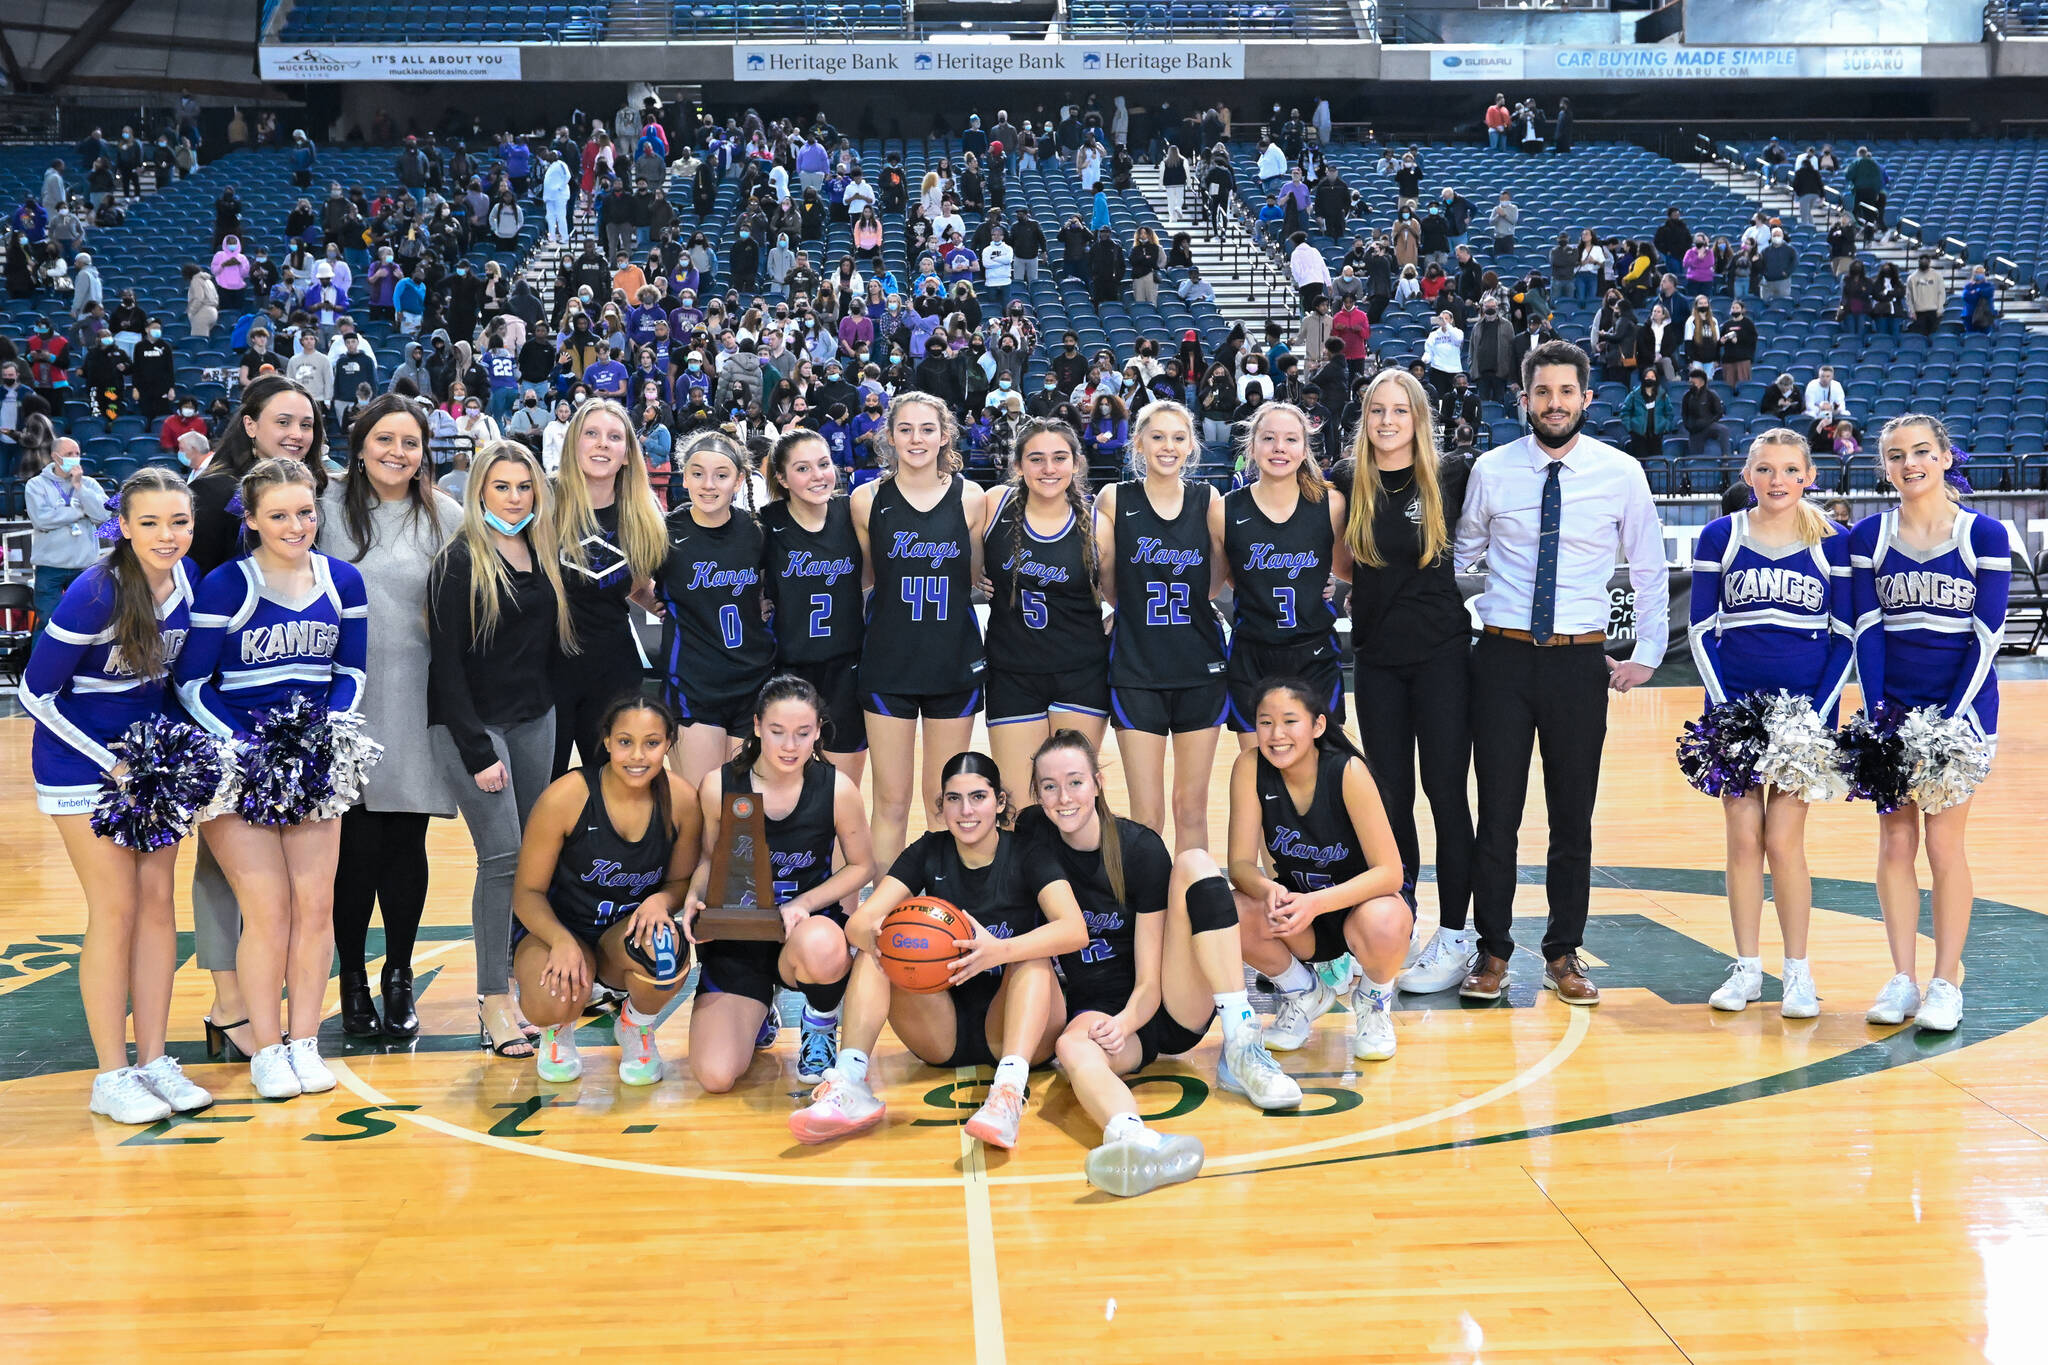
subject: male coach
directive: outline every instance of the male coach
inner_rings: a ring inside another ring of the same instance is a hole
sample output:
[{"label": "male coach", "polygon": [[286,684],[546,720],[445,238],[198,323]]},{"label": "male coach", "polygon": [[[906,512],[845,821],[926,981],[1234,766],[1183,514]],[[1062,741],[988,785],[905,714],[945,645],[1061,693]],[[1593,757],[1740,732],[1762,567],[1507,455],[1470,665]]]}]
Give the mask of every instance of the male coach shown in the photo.
[{"label": "male coach", "polygon": [[[1470,704],[1479,808],[1471,889],[1480,948],[1477,963],[1459,990],[1463,997],[1492,1001],[1502,994],[1511,955],[1518,830],[1524,810],[1532,746],[1540,744],[1549,827],[1544,986],[1572,1005],[1595,1005],[1600,998],[1579,957],[1589,907],[1592,820],[1606,726],[1607,691],[1625,692],[1648,680],[1667,648],[1669,601],[1662,532],[1644,472],[1634,457],[1581,433],[1589,401],[1587,356],[1570,342],[1550,341],[1531,349],[1522,366],[1523,400],[1533,433],[1485,453],[1473,464],[1454,557],[1461,572],[1485,560],[1489,584],[1476,603],[1483,631],[1472,652]],[[1636,611],[1636,643],[1629,661],[1609,660],[1604,650],[1617,549],[1627,558]]]}]

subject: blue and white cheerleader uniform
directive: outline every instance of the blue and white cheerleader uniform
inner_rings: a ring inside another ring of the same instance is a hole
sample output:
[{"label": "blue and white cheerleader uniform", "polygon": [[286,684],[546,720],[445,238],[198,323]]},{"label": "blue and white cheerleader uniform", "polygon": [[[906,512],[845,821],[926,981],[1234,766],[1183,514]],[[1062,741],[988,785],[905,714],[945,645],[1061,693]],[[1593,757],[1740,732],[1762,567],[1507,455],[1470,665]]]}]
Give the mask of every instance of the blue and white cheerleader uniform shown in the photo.
[{"label": "blue and white cheerleader uniform", "polygon": [[324,703],[331,713],[354,712],[362,689],[368,642],[368,602],[360,571],[345,561],[314,552],[310,559],[314,585],[303,601],[288,601],[269,585],[253,556],[232,560],[207,575],[198,588],[191,615],[191,630],[175,671],[178,695],[192,718],[212,733],[228,739],[253,732],[256,717],[302,694]]},{"label": "blue and white cheerleader uniform", "polygon": [[2004,626],[2010,592],[2012,553],[2009,535],[2000,520],[1958,508],[1950,538],[1923,553],[1899,542],[1897,509],[1859,521],[1849,538],[1856,664],[1867,705],[1878,698],[1909,708],[1938,706],[1945,717],[1964,717],[1995,752],[1998,711],[1997,679],[1993,665]]},{"label": "blue and white cheerleader uniform", "polygon": [[[101,776],[118,763],[108,746],[136,723],[164,713],[170,700],[165,676],[137,677],[116,645],[117,590],[113,573],[103,563],[88,569],[68,588],[50,618],[26,670],[20,694],[21,705],[37,721],[30,753],[38,810],[51,815],[90,815],[102,790]],[[179,656],[192,624],[193,589],[188,569],[182,561],[173,567],[174,587],[157,609],[167,673]]]},{"label": "blue and white cheerleader uniform", "polygon": [[1808,698],[1825,725],[1832,730],[1853,654],[1849,536],[1835,533],[1810,546],[1801,541],[1770,548],[1751,539],[1749,511],[1711,521],[1697,541],[1693,558],[1689,641],[1710,708],[1753,693],[1785,691]]}]

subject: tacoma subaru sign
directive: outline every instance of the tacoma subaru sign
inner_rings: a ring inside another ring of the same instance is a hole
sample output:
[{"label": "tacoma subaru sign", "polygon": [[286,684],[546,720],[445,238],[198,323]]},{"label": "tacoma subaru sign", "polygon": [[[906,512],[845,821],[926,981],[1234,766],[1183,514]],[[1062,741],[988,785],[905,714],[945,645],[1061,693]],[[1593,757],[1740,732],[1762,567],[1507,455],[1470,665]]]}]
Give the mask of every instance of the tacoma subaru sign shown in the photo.
[{"label": "tacoma subaru sign", "polygon": [[1155,81],[1242,79],[1246,73],[1242,43],[1151,42],[1110,44],[983,41],[914,43],[737,43],[732,50],[734,81],[779,82],[822,80],[892,80],[918,82],[1049,80]]},{"label": "tacoma subaru sign", "polygon": [[1918,78],[1922,73],[1922,49],[1918,46],[1787,46],[1715,47],[1674,44],[1634,44],[1598,47],[1430,47],[1430,79],[1437,81],[1664,81],[1688,79],[1743,79]]}]

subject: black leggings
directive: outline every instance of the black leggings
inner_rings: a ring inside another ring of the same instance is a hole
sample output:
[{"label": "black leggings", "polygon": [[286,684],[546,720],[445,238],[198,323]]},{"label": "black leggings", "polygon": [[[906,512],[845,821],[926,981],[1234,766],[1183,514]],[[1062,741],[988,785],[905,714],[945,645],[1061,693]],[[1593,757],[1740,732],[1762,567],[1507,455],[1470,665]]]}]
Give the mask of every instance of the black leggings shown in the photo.
[{"label": "black leggings", "polygon": [[1402,858],[1406,888],[1414,888],[1419,872],[1419,845],[1414,813],[1417,760],[1436,828],[1435,866],[1442,925],[1453,930],[1466,927],[1475,829],[1466,787],[1471,754],[1468,648],[1460,644],[1419,663],[1390,667],[1373,666],[1360,659],[1355,666],[1356,708],[1361,734]]},{"label": "black leggings", "polygon": [[342,816],[333,910],[336,948],[343,972],[361,972],[365,965],[365,943],[373,907],[380,908],[385,931],[386,965],[409,967],[428,889],[429,867],[426,844],[429,815],[405,812],[376,812],[357,806]]},{"label": "black leggings", "polygon": [[575,754],[580,751],[582,765],[594,767],[604,761],[603,737],[598,730],[606,709],[621,695],[639,695],[643,689],[644,671],[636,650],[629,642],[622,652],[608,646],[553,660],[550,679],[556,718],[553,775],[558,778],[570,770]]}]

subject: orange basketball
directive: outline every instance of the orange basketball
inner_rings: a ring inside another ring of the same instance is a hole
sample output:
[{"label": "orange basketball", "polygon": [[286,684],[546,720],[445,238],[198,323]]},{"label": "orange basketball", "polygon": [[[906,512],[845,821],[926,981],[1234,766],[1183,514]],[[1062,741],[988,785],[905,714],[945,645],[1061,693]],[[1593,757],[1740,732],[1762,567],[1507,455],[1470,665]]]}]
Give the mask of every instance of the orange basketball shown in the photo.
[{"label": "orange basketball", "polygon": [[949,988],[948,966],[974,937],[966,917],[953,905],[938,897],[909,897],[886,915],[877,932],[877,947],[883,969],[893,986],[916,994],[936,994]]}]

